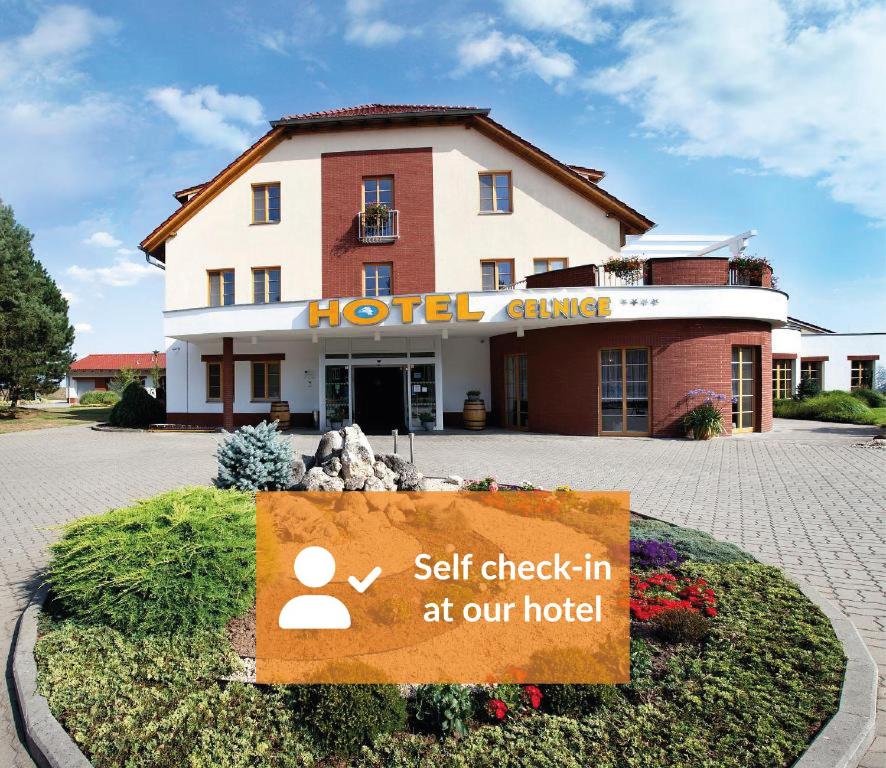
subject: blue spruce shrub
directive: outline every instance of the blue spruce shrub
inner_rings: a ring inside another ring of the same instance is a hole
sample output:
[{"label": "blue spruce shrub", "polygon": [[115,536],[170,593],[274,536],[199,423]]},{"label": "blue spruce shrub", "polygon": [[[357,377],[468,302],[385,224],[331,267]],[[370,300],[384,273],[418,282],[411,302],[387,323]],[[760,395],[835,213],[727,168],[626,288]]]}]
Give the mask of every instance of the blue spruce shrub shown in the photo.
[{"label": "blue spruce shrub", "polygon": [[245,426],[228,435],[217,451],[218,467],[218,476],[215,481],[216,486],[223,489],[233,488],[246,491],[285,490],[290,486],[291,476],[292,452],[290,441],[276,432],[277,421],[271,423],[263,422],[256,426]]}]

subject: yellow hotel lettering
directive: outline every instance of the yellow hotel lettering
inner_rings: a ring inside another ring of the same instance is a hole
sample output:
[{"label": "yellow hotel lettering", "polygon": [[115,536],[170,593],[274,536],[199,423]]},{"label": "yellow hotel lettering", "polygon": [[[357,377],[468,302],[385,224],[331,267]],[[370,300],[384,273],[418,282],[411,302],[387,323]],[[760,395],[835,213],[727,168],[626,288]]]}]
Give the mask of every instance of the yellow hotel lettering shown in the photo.
[{"label": "yellow hotel lettering", "polygon": [[[423,307],[426,322],[478,322],[484,318],[485,311],[472,309],[470,305],[470,294],[462,293],[452,295],[443,293],[420,296],[393,296],[389,304],[375,297],[361,298],[342,303],[337,299],[331,299],[322,307],[320,301],[311,301],[308,305],[308,323],[310,328],[318,328],[324,320],[331,328],[340,326],[343,318],[349,325],[364,326],[375,325],[384,322],[396,309],[403,324],[412,324],[418,307]],[[594,298],[540,298],[514,299],[507,304],[506,313],[510,319],[547,319],[588,317],[606,317],[610,315],[610,299],[606,297]]]}]

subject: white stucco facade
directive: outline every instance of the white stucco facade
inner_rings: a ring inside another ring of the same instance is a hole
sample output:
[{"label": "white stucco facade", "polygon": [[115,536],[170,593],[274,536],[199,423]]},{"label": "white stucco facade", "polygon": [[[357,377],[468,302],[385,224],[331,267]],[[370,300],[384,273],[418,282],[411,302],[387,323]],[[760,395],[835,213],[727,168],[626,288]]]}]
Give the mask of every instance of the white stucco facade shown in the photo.
[{"label": "white stucco facade", "polygon": [[[533,272],[533,258],[568,258],[570,266],[603,262],[618,254],[621,243],[619,222],[558,181],[475,130],[459,126],[372,130],[297,136],[281,142],[181,226],[166,243],[166,310],[176,310],[207,305],[207,270],[235,269],[235,305],[252,303],[251,268],[259,266],[280,266],[282,301],[295,301],[322,296],[322,263],[321,154],[334,152],[431,147],[433,164],[435,279],[438,288],[453,291],[481,290],[481,259],[514,259],[516,280]],[[492,215],[479,213],[478,173],[485,170],[509,170],[513,178],[513,213]],[[280,223],[251,225],[251,185],[279,181],[281,189]]]}]

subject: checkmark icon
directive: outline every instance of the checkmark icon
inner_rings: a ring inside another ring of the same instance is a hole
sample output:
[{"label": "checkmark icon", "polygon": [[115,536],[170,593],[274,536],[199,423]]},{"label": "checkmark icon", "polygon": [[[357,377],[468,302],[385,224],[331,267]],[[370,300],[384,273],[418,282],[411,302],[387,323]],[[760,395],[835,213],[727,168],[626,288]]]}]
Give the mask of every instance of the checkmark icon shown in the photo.
[{"label": "checkmark icon", "polygon": [[362,581],[353,576],[348,576],[348,583],[359,593],[364,593],[375,581],[381,573],[381,568],[376,565]]}]

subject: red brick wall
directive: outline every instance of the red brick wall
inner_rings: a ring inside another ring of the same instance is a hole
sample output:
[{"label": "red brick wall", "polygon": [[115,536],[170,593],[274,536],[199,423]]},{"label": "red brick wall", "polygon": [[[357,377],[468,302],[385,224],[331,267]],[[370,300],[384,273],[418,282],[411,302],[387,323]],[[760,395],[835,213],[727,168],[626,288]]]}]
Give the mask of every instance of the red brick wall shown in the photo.
[{"label": "red brick wall", "polygon": [[[392,262],[392,291],[397,294],[431,292],[435,291],[435,269],[432,152],[429,148],[324,153],[321,158],[322,214],[322,290],[324,298],[362,295],[362,267],[365,263]],[[399,239],[391,243],[364,245],[358,239],[357,213],[362,209],[362,179],[374,176],[394,176],[394,208],[399,211]]]},{"label": "red brick wall", "polygon": [[655,258],[647,260],[647,267],[652,285],[724,285],[728,283],[729,262],[728,258]]},{"label": "red brick wall", "polygon": [[590,286],[596,286],[597,266],[592,264],[590,265],[582,265],[530,275],[526,277],[527,288],[575,287]]},{"label": "red brick wall", "polygon": [[491,337],[490,342],[493,423],[500,424],[504,406],[504,355],[522,352],[528,353],[529,429],[535,431],[569,434],[598,434],[599,351],[603,348],[625,346],[649,347],[651,360],[652,430],[654,436],[675,436],[685,434],[680,420],[686,411],[685,395],[690,389],[707,388],[728,396],[722,407],[727,432],[731,431],[731,353],[734,345],[759,347],[756,429],[770,431],[772,423],[771,381],[771,331],[768,324],[754,321],[700,320],[695,321],[645,321],[625,323],[598,323],[529,331],[521,339],[512,334]]}]

